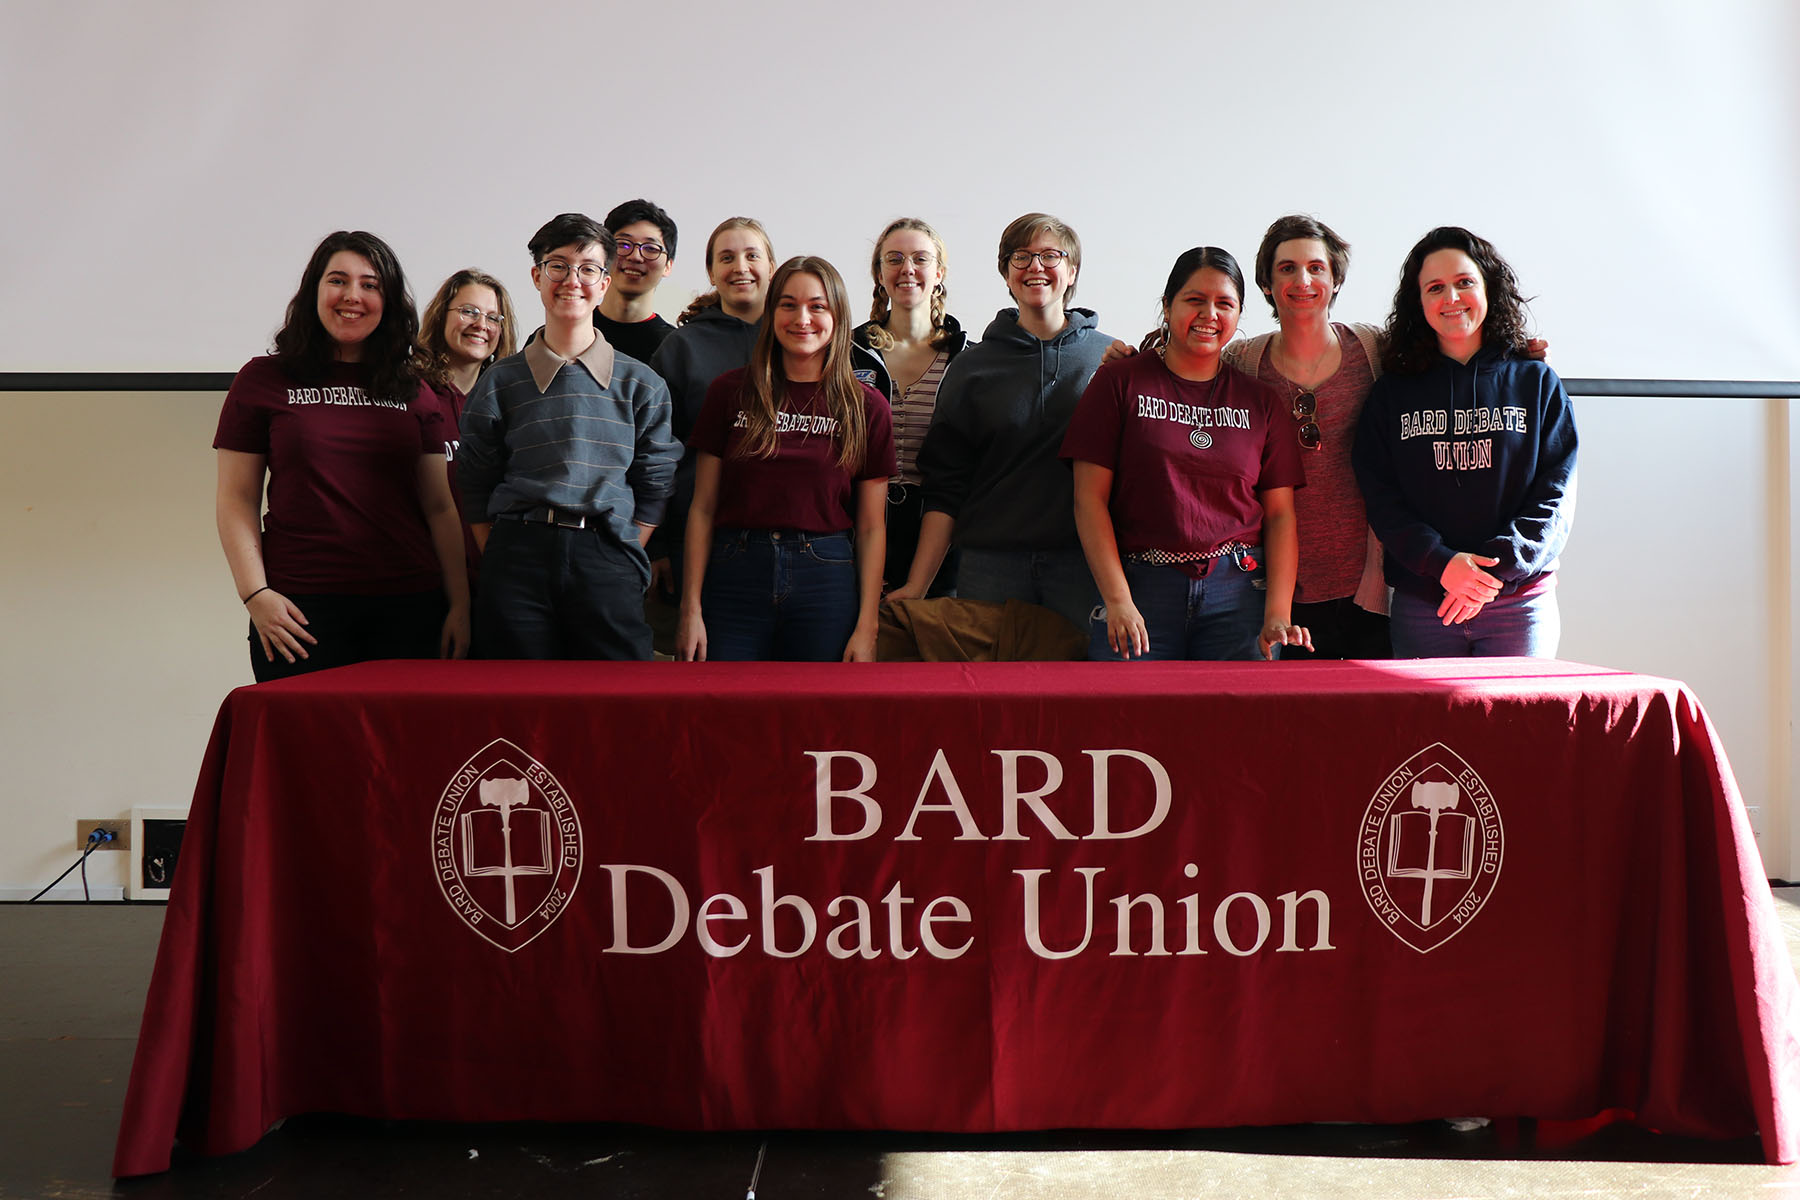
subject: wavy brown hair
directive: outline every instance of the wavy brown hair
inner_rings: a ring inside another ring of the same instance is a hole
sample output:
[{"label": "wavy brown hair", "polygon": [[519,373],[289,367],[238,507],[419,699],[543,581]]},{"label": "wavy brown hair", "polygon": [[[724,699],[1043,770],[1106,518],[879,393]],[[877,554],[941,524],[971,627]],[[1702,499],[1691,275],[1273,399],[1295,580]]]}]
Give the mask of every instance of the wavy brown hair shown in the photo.
[{"label": "wavy brown hair", "polygon": [[[871,258],[871,272],[874,283],[870,320],[875,323],[868,336],[869,344],[878,351],[884,351],[894,346],[894,339],[884,328],[891,311],[891,303],[881,281],[883,247],[887,239],[898,231],[914,231],[924,234],[933,244],[940,274],[947,273],[947,253],[941,238],[931,225],[919,218],[903,217],[890,222],[876,239]],[[946,326],[947,290],[941,278],[930,297],[930,321],[934,332],[929,343],[933,349],[943,350],[950,340],[950,331]]]},{"label": "wavy brown hair", "polygon": [[361,361],[369,368],[371,397],[409,401],[417,391],[418,374],[411,357],[419,327],[413,300],[397,257],[387,243],[370,232],[340,230],[329,235],[318,244],[303,272],[299,287],[288,305],[284,323],[273,339],[273,353],[280,370],[301,383],[321,380],[336,358],[337,348],[318,314],[319,287],[333,254],[350,250],[370,263],[379,279],[383,303],[382,318],[361,344]]},{"label": "wavy brown hair", "polygon": [[[1323,221],[1306,214],[1291,214],[1279,218],[1268,227],[1259,246],[1254,264],[1254,275],[1257,286],[1264,294],[1273,314],[1279,316],[1271,293],[1274,257],[1282,241],[1306,239],[1318,240],[1325,246],[1335,288],[1341,287],[1347,275],[1351,246]],[[1334,306],[1338,292],[1334,290],[1330,303]]]},{"label": "wavy brown hair", "polygon": [[1527,298],[1522,295],[1513,271],[1492,244],[1462,227],[1447,226],[1433,229],[1412,248],[1402,266],[1391,313],[1384,329],[1383,370],[1403,375],[1421,375],[1433,365],[1440,350],[1437,336],[1425,318],[1418,282],[1425,259],[1436,251],[1449,249],[1464,252],[1481,272],[1488,309],[1481,330],[1483,348],[1496,347],[1515,354],[1525,354],[1528,337],[1526,317]]},{"label": "wavy brown hair", "polygon": [[[760,222],[753,218],[739,216],[729,218],[719,224],[709,236],[706,245],[704,263],[710,281],[716,240],[727,231],[740,228],[750,230],[762,240],[767,257],[773,259],[772,243],[766,231]],[[720,306],[721,300],[718,291],[714,289],[697,296],[679,316],[675,324],[684,325],[703,309]]]},{"label": "wavy brown hair", "polygon": [[507,291],[497,278],[471,267],[454,272],[442,285],[427,306],[422,317],[417,356],[419,372],[430,382],[441,385],[447,383],[451,366],[450,355],[445,333],[450,304],[458,292],[469,285],[485,286],[495,293],[503,320],[493,351],[484,362],[482,369],[498,359],[508,357],[516,351],[516,319]]},{"label": "wavy brown hair", "polygon": [[[852,369],[851,322],[847,292],[839,272],[826,260],[812,256],[798,256],[783,263],[776,271],[769,290],[771,311],[779,303],[785,285],[796,275],[809,274],[820,279],[834,321],[819,384],[825,398],[828,414],[837,420],[838,466],[853,471],[859,466],[867,448],[867,425],[864,392]],[[774,333],[774,322],[765,314],[747,367],[741,401],[746,420],[745,434],[734,451],[735,457],[773,457],[778,449],[777,413],[788,389],[782,349]]]}]

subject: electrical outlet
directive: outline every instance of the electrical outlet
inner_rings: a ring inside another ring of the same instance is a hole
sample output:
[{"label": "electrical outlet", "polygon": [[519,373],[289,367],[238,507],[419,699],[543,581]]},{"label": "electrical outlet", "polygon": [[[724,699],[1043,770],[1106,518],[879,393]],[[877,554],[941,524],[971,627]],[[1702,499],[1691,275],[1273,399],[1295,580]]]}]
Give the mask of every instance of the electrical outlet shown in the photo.
[{"label": "electrical outlet", "polygon": [[77,822],[76,848],[79,852],[87,850],[89,834],[96,829],[105,829],[111,831],[114,835],[113,839],[98,846],[96,852],[117,850],[121,851],[129,849],[130,841],[130,820],[115,819],[82,819]]}]

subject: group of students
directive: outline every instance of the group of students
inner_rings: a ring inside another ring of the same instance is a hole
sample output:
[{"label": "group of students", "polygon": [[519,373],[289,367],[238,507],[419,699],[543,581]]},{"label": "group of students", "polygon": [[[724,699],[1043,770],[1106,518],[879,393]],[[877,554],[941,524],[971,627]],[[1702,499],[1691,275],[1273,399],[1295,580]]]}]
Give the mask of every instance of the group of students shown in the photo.
[{"label": "group of students", "polygon": [[234,379],[218,427],[220,540],[251,621],[251,657],[258,680],[371,658],[480,655],[497,658],[651,658],[644,597],[666,589],[678,608],[673,649],[681,660],[874,660],[880,605],[942,597],[1042,605],[1088,634],[1091,659],[1555,655],[1555,570],[1573,515],[1576,433],[1568,396],[1527,331],[1514,273],[1490,243],[1458,227],[1435,228],[1406,257],[1385,329],[1330,319],[1349,264],[1349,245],[1313,217],[1279,218],[1258,247],[1254,275],[1280,326],[1262,337],[1234,340],[1248,289],[1236,259],[1219,247],[1194,247],[1175,260],[1161,298],[1162,322],[1135,350],[1100,333],[1093,312],[1072,305],[1082,262],[1076,231],[1047,213],[1026,213],[1002,231],[996,264],[1014,301],[973,341],[946,310],[946,248],[926,222],[894,220],[873,244],[871,319],[854,327],[845,282],[829,261],[805,255],[780,264],[760,223],[733,217],[713,231],[704,251],[711,288],[671,325],[655,313],[655,292],[675,261],[677,228],[661,207],[636,199],[597,222],[578,213],[554,217],[528,243],[544,324],[519,350],[512,302],[494,277],[467,269],[444,281],[419,322],[394,253],[370,233],[333,233],[314,251],[269,357],[253,359]]}]

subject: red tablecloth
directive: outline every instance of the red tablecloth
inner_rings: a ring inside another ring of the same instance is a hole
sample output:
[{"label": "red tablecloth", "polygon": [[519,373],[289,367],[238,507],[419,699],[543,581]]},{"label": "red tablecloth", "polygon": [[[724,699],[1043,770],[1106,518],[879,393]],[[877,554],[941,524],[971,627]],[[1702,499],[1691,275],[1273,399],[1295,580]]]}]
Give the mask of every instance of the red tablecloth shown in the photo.
[{"label": "red tablecloth", "polygon": [[225,701],[200,777],[137,1050],[114,1169],[123,1176],[165,1169],[175,1139],[206,1154],[248,1147],[280,1116],[311,1111],[447,1120],[617,1120],[684,1128],[877,1128],[984,1131],[1060,1127],[1185,1127],[1478,1115],[1578,1119],[1616,1108],[1671,1134],[1762,1137],[1771,1162],[1797,1157],[1796,984],[1739,795],[1705,713],[1679,683],[1571,664],[1496,660],[1381,664],[634,665],[379,662],[237,691]]}]

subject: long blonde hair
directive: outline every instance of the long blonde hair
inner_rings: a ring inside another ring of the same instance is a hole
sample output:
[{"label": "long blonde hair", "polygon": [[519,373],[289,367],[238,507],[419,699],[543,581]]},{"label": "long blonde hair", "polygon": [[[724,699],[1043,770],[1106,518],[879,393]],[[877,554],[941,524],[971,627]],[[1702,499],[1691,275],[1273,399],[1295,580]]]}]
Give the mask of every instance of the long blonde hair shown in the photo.
[{"label": "long blonde hair", "polygon": [[[734,229],[747,229],[760,238],[768,257],[773,260],[772,242],[762,224],[754,218],[734,216],[720,223],[710,234],[706,244],[704,260],[709,279],[713,264],[715,243],[722,234]],[[697,296],[677,318],[677,325],[683,325],[704,309],[720,306],[722,302],[717,288]]]},{"label": "long blonde hair", "polygon": [[[774,275],[770,289],[771,304],[777,304],[789,279],[807,273],[820,279],[834,321],[820,380],[828,412],[837,422],[838,466],[855,471],[866,453],[868,432],[863,388],[853,372],[847,291],[840,275],[830,262],[814,256],[798,256],[783,263]],[[789,386],[772,320],[762,321],[746,372],[741,402],[745,418],[745,434],[733,453],[738,457],[773,457],[778,449],[777,412]]]}]

